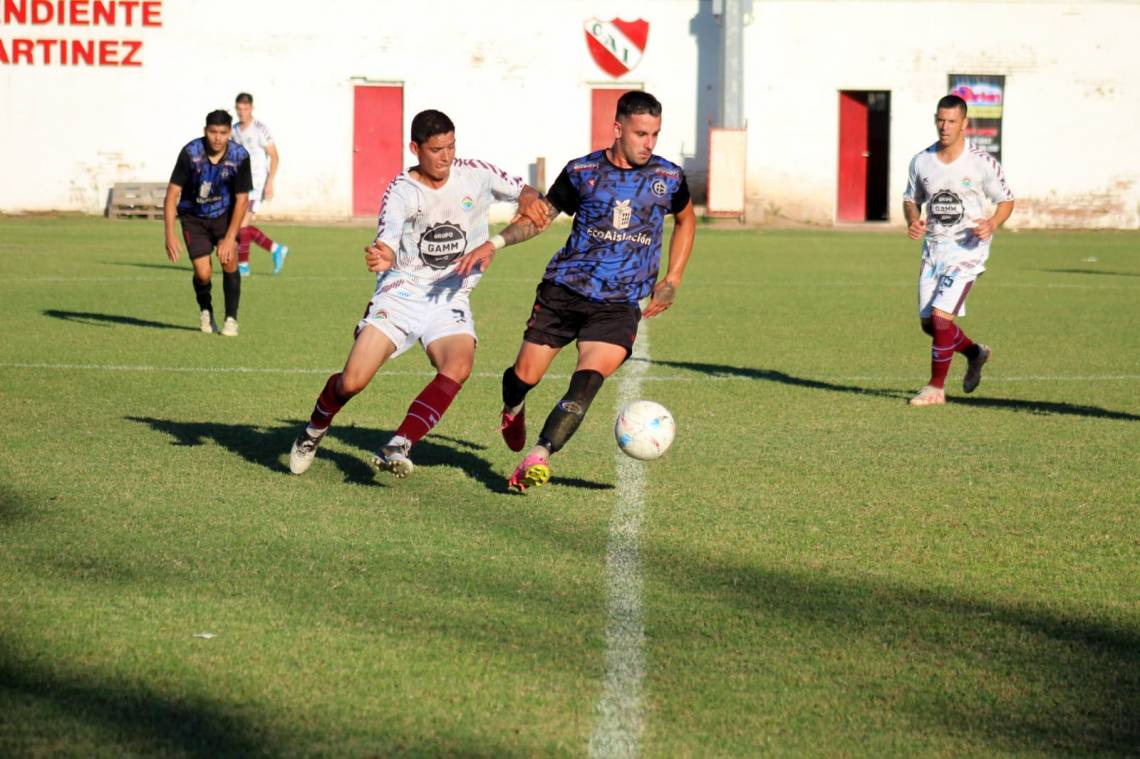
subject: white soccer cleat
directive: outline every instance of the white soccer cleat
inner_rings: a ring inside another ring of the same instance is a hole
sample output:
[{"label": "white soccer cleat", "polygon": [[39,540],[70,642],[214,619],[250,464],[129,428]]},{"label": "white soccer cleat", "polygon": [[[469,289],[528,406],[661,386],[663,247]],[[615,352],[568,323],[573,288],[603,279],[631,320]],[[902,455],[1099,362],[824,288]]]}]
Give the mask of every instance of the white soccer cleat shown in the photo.
[{"label": "white soccer cleat", "polygon": [[966,372],[964,376],[962,388],[964,393],[971,393],[977,388],[981,381],[982,375],[982,370],[984,366],[992,356],[992,348],[983,344],[977,343],[978,350],[976,358],[969,360]]},{"label": "white soccer cleat", "polygon": [[200,313],[200,331],[207,334],[213,334],[218,331],[218,327],[211,311],[203,309]]},{"label": "white soccer cleat", "polygon": [[943,389],[927,385],[908,402],[912,406],[922,406],[941,405],[946,403],[945,394]]},{"label": "white soccer cleat", "polygon": [[380,470],[388,471],[398,478],[407,478],[414,470],[414,465],[409,457],[411,442],[400,436],[394,436],[373,458],[372,464]]},{"label": "white soccer cleat", "polygon": [[221,331],[221,336],[234,337],[238,336],[238,322],[232,317],[227,317],[224,322]]},{"label": "white soccer cleat", "polygon": [[318,447],[328,428],[317,430],[315,434],[310,434],[310,428],[306,426],[293,444],[290,454],[289,464],[291,473],[301,475],[309,468],[313,461]]}]

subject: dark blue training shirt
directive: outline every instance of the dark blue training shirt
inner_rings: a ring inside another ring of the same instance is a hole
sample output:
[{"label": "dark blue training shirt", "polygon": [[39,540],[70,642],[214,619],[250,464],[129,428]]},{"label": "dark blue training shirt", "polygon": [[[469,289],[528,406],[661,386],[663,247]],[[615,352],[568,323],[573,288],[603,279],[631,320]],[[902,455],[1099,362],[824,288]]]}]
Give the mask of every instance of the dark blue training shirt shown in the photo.
[{"label": "dark blue training shirt", "polygon": [[606,302],[635,303],[651,293],[658,275],[665,215],[683,210],[691,198],[682,168],[654,154],[644,166],[628,169],[617,168],[609,161],[602,149],[568,163],[549,190],[546,198],[561,212],[574,215],[572,230],[565,244],[552,258],[543,277],[592,300]]},{"label": "dark blue training shirt", "polygon": [[208,159],[208,146],[204,137],[191,141],[180,152],[169,182],[183,188],[178,207],[178,215],[212,219],[225,215],[232,210],[235,194],[250,192],[253,188],[249,155],[246,149],[232,140],[228,143],[224,154],[216,165]]}]

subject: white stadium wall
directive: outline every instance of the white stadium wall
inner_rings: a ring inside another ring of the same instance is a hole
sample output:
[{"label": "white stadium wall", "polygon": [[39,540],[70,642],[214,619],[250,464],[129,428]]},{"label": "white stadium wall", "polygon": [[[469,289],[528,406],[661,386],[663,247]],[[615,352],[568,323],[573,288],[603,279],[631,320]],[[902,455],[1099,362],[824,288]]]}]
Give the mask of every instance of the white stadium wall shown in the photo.
[{"label": "white stadium wall", "polygon": [[[0,137],[9,150],[0,187],[0,212],[60,210],[101,213],[117,181],[166,181],[180,145],[199,134],[206,111],[231,107],[237,91],[253,92],[256,115],[269,123],[283,155],[276,197],[267,210],[275,217],[340,220],[352,214],[353,88],[363,82],[395,82],[404,86],[404,139],[412,114],[426,107],[442,108],[458,123],[459,155],[482,158],[524,176],[539,155],[545,158],[548,183],[566,160],[589,150],[591,89],[619,85],[643,87],[660,97],[667,109],[658,153],[685,166],[700,194],[708,166],[707,126],[718,110],[718,30],[711,3],[694,0],[591,2],[443,1],[421,16],[406,1],[333,0],[320,4],[163,0],[117,3],[113,25],[90,23],[97,3],[107,12],[112,0],[2,0],[0,26]],[[909,156],[933,140],[932,110],[951,73],[1004,74],[1003,162],[1020,202],[1014,221],[1023,226],[1136,227],[1140,222],[1140,159],[1133,143],[1140,112],[1140,49],[1130,37],[1140,26],[1140,3],[827,2],[754,0],[744,35],[744,110],[748,126],[747,209],[751,221],[789,220],[828,224],[836,220],[838,99],[840,89],[891,91],[890,214],[895,222]],[[587,50],[583,24],[591,17],[647,20],[649,36],[638,65],[620,78],[603,71]],[[103,65],[60,61],[63,47],[103,43]]]},{"label": "white stadium wall", "polygon": [[1135,228],[1140,224],[1140,153],[1134,147],[1140,115],[1140,3],[1079,2],[792,2],[755,2],[752,22],[745,30],[746,113],[749,117],[749,195],[754,217],[775,216],[827,224],[836,219],[838,96],[840,90],[886,90],[891,92],[890,219],[901,221],[901,199],[911,156],[934,141],[933,115],[938,97],[946,93],[949,73],[1005,75],[1005,99],[1002,129],[1002,164],[1019,201],[1010,225]]}]

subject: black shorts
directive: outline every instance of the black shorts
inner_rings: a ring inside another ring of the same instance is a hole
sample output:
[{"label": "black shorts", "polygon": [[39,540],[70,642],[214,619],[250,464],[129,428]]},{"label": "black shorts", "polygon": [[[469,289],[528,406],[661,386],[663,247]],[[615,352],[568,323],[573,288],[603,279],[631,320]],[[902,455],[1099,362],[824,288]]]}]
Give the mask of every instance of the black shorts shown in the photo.
[{"label": "black shorts", "polygon": [[210,255],[218,243],[225,237],[232,215],[228,213],[213,219],[196,217],[188,215],[180,217],[184,240],[191,260]]},{"label": "black shorts", "polygon": [[567,288],[544,279],[537,288],[536,297],[524,336],[524,341],[560,348],[575,340],[604,342],[621,346],[630,354],[634,343],[641,314],[640,307],[635,303],[612,303],[592,301]]}]

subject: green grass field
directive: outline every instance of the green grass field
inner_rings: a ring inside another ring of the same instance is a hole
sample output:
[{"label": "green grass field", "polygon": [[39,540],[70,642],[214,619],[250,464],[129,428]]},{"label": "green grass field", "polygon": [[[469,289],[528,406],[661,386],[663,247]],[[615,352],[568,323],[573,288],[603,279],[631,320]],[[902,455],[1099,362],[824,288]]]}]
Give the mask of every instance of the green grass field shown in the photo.
[{"label": "green grass field", "polygon": [[[626,503],[611,428],[620,385],[632,362],[605,385],[578,435],[555,460],[555,482],[522,497],[504,492],[515,458],[498,440],[499,374],[514,357],[538,278],[562,231],[502,252],[473,297],[480,338],[475,373],[440,426],[412,452],[418,468],[408,481],[374,475],[367,463],[431,373],[421,350],[396,359],[341,413],[308,474],[290,475],[286,452],[329,373],[341,367],[373,282],[360,263],[368,229],[264,225],[293,249],[280,278],[262,250],[244,287],[238,339],[199,334],[188,264],[166,262],[159,223],[65,218],[0,218],[0,409],[0,755],[348,755],[579,756],[588,753],[606,689],[610,522]],[[645,465],[636,555],[644,670],[631,738],[646,756],[1136,755],[1140,737],[1140,233],[1003,233],[962,326],[996,351],[981,388],[967,398],[958,389],[965,362],[955,359],[945,408],[910,409],[905,400],[927,379],[930,346],[913,313],[918,247],[899,233],[702,231],[675,308],[649,323],[641,396],[665,403],[679,422],[676,444],[664,459]],[[564,354],[530,397],[532,428],[564,391],[573,356]]]}]

